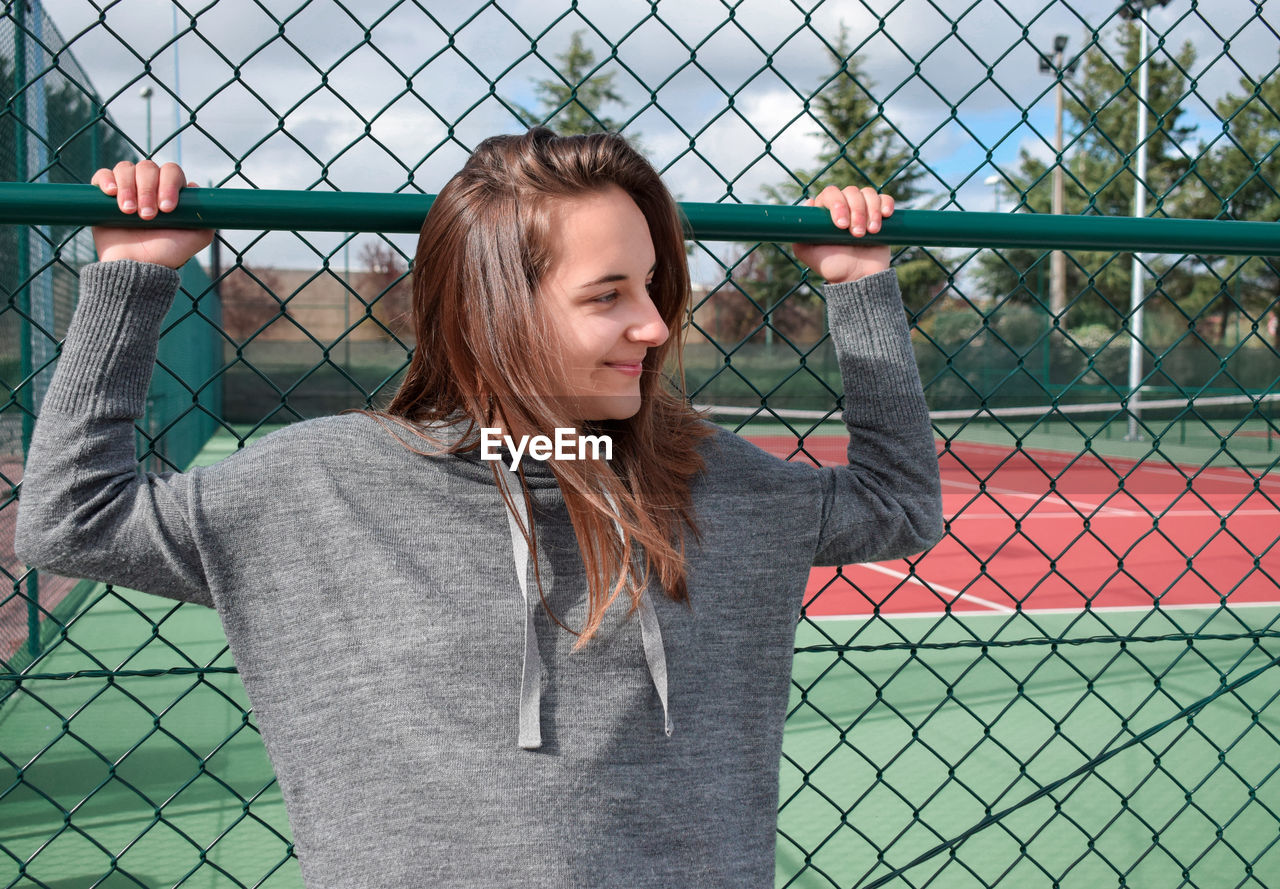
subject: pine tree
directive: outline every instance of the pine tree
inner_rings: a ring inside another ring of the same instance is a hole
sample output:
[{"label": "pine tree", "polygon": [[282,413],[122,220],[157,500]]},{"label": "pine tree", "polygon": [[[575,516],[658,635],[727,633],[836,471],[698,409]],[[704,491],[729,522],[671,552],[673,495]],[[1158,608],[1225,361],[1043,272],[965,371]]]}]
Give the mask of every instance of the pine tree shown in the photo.
[{"label": "pine tree", "polygon": [[[1216,102],[1216,112],[1222,123],[1221,129],[1196,166],[1197,199],[1194,216],[1274,222],[1280,218],[1280,80],[1273,76],[1256,82],[1247,77],[1240,79],[1240,94],[1229,94]],[[1241,312],[1280,348],[1280,329],[1268,329],[1274,318],[1280,321],[1280,257],[1228,258],[1215,262],[1213,275],[1204,276],[1209,287],[1198,315],[1217,310],[1220,336],[1226,330],[1231,312]],[[1189,314],[1198,308],[1194,305],[1185,305]]]},{"label": "pine tree", "polygon": [[[791,204],[816,195],[828,185],[864,187],[868,185],[890,195],[900,204],[921,196],[923,171],[916,166],[914,153],[884,116],[883,109],[873,92],[874,82],[864,71],[850,47],[848,29],[842,25],[834,45],[828,49],[834,69],[810,103],[824,144],[814,170],[793,170],[788,180],[763,190],[768,202]],[[805,326],[806,316],[822,312],[814,281],[782,245],[763,244],[739,259],[735,281],[764,309],[772,312],[785,301],[792,310],[776,314],[779,321],[791,315],[795,326]],[[919,310],[929,301],[946,272],[919,247],[899,252],[894,259],[907,304]]]},{"label": "pine tree", "polygon": [[524,126],[547,125],[561,135],[575,135],[602,132],[618,132],[622,126],[619,122],[603,113],[602,108],[611,103],[623,107],[628,103],[614,87],[615,72],[597,73],[596,55],[583,43],[583,31],[575,31],[565,52],[557,55],[556,75],[536,82],[535,92],[539,98],[539,108],[534,110],[512,103],[521,122]]},{"label": "pine tree", "polygon": [[859,60],[852,54],[847,27],[842,25],[835,46],[829,49],[835,69],[812,102],[827,147],[817,156],[820,166],[814,173],[795,172],[796,198],[802,193],[815,194],[828,185],[872,186],[904,203],[920,195],[923,171],[913,165],[914,153],[884,116],[883,108],[872,93],[874,82],[862,69]]},{"label": "pine tree", "polygon": [[[1134,143],[1137,128],[1139,49],[1138,25],[1126,24],[1118,41],[1118,59],[1097,43],[1084,54],[1080,72],[1070,85],[1066,105],[1064,214],[1133,215],[1136,162]],[[1180,105],[1186,89],[1184,74],[1194,62],[1194,50],[1188,42],[1170,62],[1155,54],[1148,63],[1147,215],[1183,215],[1189,163],[1186,152],[1194,128],[1183,122],[1184,112]],[[1117,330],[1129,310],[1131,278],[1130,257],[1108,252],[1072,251],[1066,261],[1067,327],[1098,323]],[[1040,250],[1008,249],[982,253],[977,274],[985,293],[1000,299],[1049,305],[1049,254]],[[1018,174],[1009,183],[1021,210],[1046,214],[1052,211],[1053,167],[1023,150]],[[1187,263],[1171,266],[1165,260],[1152,258],[1160,277],[1160,289],[1167,298],[1179,300],[1196,286]]]}]

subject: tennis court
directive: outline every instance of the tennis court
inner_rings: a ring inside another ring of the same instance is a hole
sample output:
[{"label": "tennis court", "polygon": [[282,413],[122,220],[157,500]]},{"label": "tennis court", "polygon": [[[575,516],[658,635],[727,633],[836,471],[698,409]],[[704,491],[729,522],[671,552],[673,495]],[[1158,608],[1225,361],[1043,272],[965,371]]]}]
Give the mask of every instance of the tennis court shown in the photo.
[{"label": "tennis court", "polygon": [[[1280,498],[1280,480],[1267,472],[1280,448],[1280,432],[1253,408],[1276,400],[1270,396],[1217,400],[1235,415],[1215,422],[1196,417],[1190,444],[1184,420],[1152,422],[1172,440],[1126,442],[1104,417],[1103,423],[1047,422],[1048,409],[981,411],[954,425],[952,412],[935,412],[934,424],[945,435],[937,441],[945,515],[953,532],[919,559],[813,571],[807,590],[807,615],[822,618],[1066,611],[1235,605],[1280,605],[1280,561],[1273,518]],[[747,439],[779,457],[825,466],[845,465],[847,437],[817,412],[779,411],[775,417],[825,420],[813,428],[754,432],[755,422],[741,428]],[[710,407],[713,417],[750,412],[745,409]],[[1106,414],[1108,406],[1089,406],[1093,414]]]},{"label": "tennis court", "polygon": [[[878,564],[842,570],[856,579],[860,593],[833,582],[834,570],[814,570],[808,587],[809,614],[822,617],[891,614],[1033,611],[1191,606],[1218,606],[1228,598],[1232,604],[1280,604],[1280,560],[1273,523],[1280,492],[1280,480],[1227,466],[1207,469],[1170,463],[1138,463],[1128,458],[1027,449],[1012,451],[981,443],[955,442],[940,444],[944,513],[958,531],[914,563]],[[805,449],[823,463],[843,462],[843,444],[834,437],[807,443]]]},{"label": "tennis court", "polygon": [[[1277,4],[1133,0],[864,0],[858,3],[359,3],[331,0],[173,7],[172,19],[143,3],[9,3],[0,23],[9,126],[0,129],[0,251],[0,541],[0,773],[1,889],[297,889],[302,884],[277,786],[214,612],[55,576],[18,563],[10,545],[23,461],[68,321],[98,208],[74,192],[98,166],[129,156],[178,161],[208,188],[180,209],[221,230],[204,268],[188,265],[182,295],[164,324],[157,369],[136,437],[141,471],[215,460],[271,425],[384,401],[416,343],[403,322],[422,203],[486,136],[542,121],[563,132],[610,128],[635,137],[686,208],[695,291],[684,370],[695,400],[730,406],[719,419],[784,458],[843,464],[839,374],[816,284],[778,248],[818,231],[787,206],[835,181],[876,185],[899,201],[891,240],[943,472],[947,538],[920,558],[813,572],[799,626],[780,780],[776,884],[795,887],[1280,887],[1280,563],[1280,416]],[[1142,440],[1125,438],[1140,415]]]},{"label": "tennis court", "polygon": [[[1107,421],[1047,421],[1016,411],[935,417],[948,537],[919,558],[812,571],[797,646],[793,708],[784,745],[778,885],[935,885],[1240,885],[1213,876],[1245,868],[1267,886],[1280,876],[1274,813],[1280,809],[1272,748],[1280,722],[1266,712],[1280,691],[1266,637],[1280,616],[1280,562],[1274,518],[1280,483],[1267,469],[1279,444],[1266,418],[1234,416],[1184,429],[1178,420],[1151,422],[1161,442],[1129,442]],[[844,465],[846,439],[826,425],[806,427],[802,442],[783,429],[746,436],[774,454],[824,465]]]},{"label": "tennis court", "polygon": [[1274,750],[1280,725],[1273,712],[1280,686],[1271,649],[1243,628],[1276,625],[1275,607],[1195,608],[1162,612],[980,614],[972,611],[946,620],[925,616],[805,622],[798,633],[792,706],[784,741],[778,847],[778,886],[935,886],[1275,886],[1280,869],[1274,813],[1280,811]]}]

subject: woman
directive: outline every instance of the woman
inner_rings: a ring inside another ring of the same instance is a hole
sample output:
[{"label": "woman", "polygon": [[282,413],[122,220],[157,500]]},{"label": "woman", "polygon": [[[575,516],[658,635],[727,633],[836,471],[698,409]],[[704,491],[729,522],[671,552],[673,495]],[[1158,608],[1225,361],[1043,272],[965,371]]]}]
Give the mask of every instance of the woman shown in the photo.
[{"label": "woman", "polygon": [[[95,230],[101,263],[82,270],[82,296],[32,444],[21,500],[17,552],[30,563],[217,607],[281,786],[307,887],[542,886],[772,886],[779,758],[796,624],[809,567],[899,557],[929,547],[942,533],[933,441],[887,248],[852,245],[796,247],[797,256],[822,276],[846,394],[849,466],[821,469],[783,462],[698,419],[660,378],[666,357],[677,354],[689,287],[676,207],[652,168],[617,135],[561,138],[539,130],[486,141],[437,198],[421,232],[414,281],[418,349],[400,392],[386,411],[353,413],[291,425],[211,467],[162,476],[137,476],[131,422],[142,410],[159,325],[177,286],[176,268],[208,242],[209,232]],[[177,205],[182,171],[144,163],[94,175],[123,211],[150,218]],[[871,191],[828,189],[818,199],[841,229],[876,231],[893,202]],[[531,459],[521,444],[559,428],[612,440],[613,459]]]}]

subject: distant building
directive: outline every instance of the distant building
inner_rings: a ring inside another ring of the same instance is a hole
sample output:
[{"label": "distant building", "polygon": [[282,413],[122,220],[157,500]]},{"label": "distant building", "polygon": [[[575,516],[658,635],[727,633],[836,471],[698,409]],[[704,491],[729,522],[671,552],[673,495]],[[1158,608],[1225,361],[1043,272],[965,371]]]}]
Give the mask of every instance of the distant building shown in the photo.
[{"label": "distant building", "polygon": [[[406,342],[414,339],[410,322],[411,286],[408,276],[397,279],[365,271],[350,273],[350,280],[338,269],[234,268],[221,281],[223,328],[232,339],[237,341],[284,342],[314,339],[333,343],[349,328],[352,341],[367,342],[390,339],[389,329]],[[716,296],[707,301],[707,286],[693,284],[696,326],[689,329],[688,342],[706,342],[703,330],[714,337],[721,325],[719,304],[725,297]]]},{"label": "distant building", "polygon": [[389,340],[393,332],[403,340],[413,336],[408,322],[410,285],[407,276],[392,284],[386,292],[378,277],[369,272],[351,272],[349,277],[339,270],[237,267],[227,272],[220,284],[223,313],[223,328],[232,339],[243,341],[251,337],[259,341],[296,341],[314,339],[323,342],[335,342],[347,331],[352,341]]}]

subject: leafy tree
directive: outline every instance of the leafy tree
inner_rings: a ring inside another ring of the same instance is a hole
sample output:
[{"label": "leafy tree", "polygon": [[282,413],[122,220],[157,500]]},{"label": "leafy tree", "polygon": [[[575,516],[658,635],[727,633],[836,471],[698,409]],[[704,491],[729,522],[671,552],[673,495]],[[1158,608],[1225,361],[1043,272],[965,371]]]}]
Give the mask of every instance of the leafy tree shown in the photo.
[{"label": "leafy tree", "polygon": [[[1207,149],[1196,168],[1197,195],[1195,216],[1274,222],[1280,218],[1280,121],[1280,80],[1270,76],[1259,83],[1245,77],[1240,80],[1240,94],[1229,94],[1218,101],[1215,109],[1222,123],[1221,133]],[[1211,289],[1200,312],[1216,309],[1219,319],[1218,336],[1225,332],[1231,312],[1242,311],[1253,321],[1265,321],[1269,312],[1280,316],[1280,257],[1255,257],[1247,259],[1231,258],[1214,262],[1213,274],[1205,276]],[[1280,349],[1280,329],[1270,332],[1275,346]]]},{"label": "leafy tree", "polygon": [[[806,197],[815,196],[828,185],[874,187],[903,204],[921,195],[923,171],[914,164],[914,153],[886,119],[872,91],[875,82],[863,71],[850,46],[848,29],[842,25],[834,46],[828,49],[834,69],[811,103],[824,145],[814,170],[795,169],[786,181],[764,189],[766,199],[775,203],[794,204]],[[781,245],[763,244],[738,259],[734,280],[775,318],[774,308],[785,302],[811,313],[821,313],[821,306],[808,275]],[[946,272],[921,248],[911,248],[898,253],[895,262],[907,304],[919,310],[931,300]],[[790,326],[799,326],[798,318]]]},{"label": "leafy tree", "polygon": [[225,334],[237,343],[247,342],[287,315],[287,307],[282,304],[277,294],[283,291],[282,279],[274,269],[236,265],[226,272],[219,286],[221,305],[221,326]]},{"label": "leafy tree", "polygon": [[[1117,58],[1096,43],[1083,56],[1080,72],[1071,84],[1065,105],[1067,139],[1065,143],[1064,213],[1132,216],[1137,157],[1132,154],[1137,125],[1140,37],[1137,24],[1129,23],[1120,31]],[[1149,117],[1146,183],[1148,212],[1154,215],[1183,215],[1186,179],[1190,166],[1184,147],[1190,142],[1193,127],[1183,122],[1184,112],[1180,105],[1186,89],[1183,73],[1194,63],[1194,48],[1187,42],[1171,61],[1153,55],[1148,64],[1149,87],[1147,109]],[[1100,251],[1073,251],[1066,262],[1067,326],[1102,324],[1116,330],[1128,311],[1131,280],[1130,256]],[[1008,249],[980,255],[978,273],[984,292],[1015,301],[1049,303],[1048,254],[1036,249]],[[1022,210],[1046,214],[1052,211],[1053,167],[1023,150],[1018,174],[1008,183]],[[1153,258],[1164,295],[1175,300],[1185,297],[1197,286],[1187,262],[1171,266]]]},{"label": "leafy tree", "polygon": [[407,263],[402,254],[386,241],[380,239],[364,243],[358,257],[366,269],[361,281],[361,298],[372,305],[374,315],[382,325],[383,335],[389,339],[411,341],[415,333],[412,322],[412,286]]},{"label": "leafy tree", "polygon": [[548,125],[561,135],[575,135],[599,132],[615,132],[621,129],[621,124],[601,111],[609,103],[624,107],[627,103],[614,87],[615,72],[595,73],[597,69],[595,53],[583,43],[583,30],[573,32],[568,49],[555,57],[558,63],[555,76],[539,80],[534,87],[539,100],[539,110],[531,110],[512,102],[518,118],[524,126]]}]

